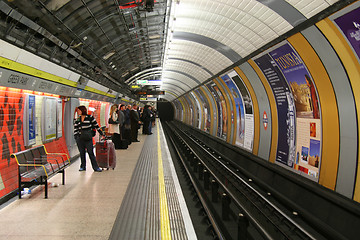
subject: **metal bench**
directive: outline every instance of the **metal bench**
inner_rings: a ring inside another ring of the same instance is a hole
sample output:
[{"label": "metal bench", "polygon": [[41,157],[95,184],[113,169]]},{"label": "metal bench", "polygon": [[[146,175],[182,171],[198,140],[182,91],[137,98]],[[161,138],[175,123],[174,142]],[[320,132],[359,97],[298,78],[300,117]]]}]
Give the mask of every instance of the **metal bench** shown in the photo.
[{"label": "metal bench", "polygon": [[48,153],[44,145],[39,146],[11,154],[11,158],[15,158],[18,165],[18,183],[19,185],[18,190],[19,194],[19,198],[21,198],[21,190],[25,187],[29,187],[33,185],[45,185],[45,198],[48,198],[48,179],[57,173],[62,173],[62,184],[65,185],[65,168],[70,165],[70,160],[67,154],[63,153]]}]

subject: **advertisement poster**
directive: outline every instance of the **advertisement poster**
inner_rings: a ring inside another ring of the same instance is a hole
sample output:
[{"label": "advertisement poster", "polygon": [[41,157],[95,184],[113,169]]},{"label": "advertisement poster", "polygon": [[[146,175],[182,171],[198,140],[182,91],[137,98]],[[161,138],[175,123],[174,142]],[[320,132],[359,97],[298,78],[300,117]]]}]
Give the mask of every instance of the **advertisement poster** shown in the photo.
[{"label": "advertisement poster", "polygon": [[184,97],[187,103],[189,112],[189,116],[188,120],[189,118],[188,122],[189,120],[188,124],[192,126],[194,126],[194,114],[193,105],[191,100],[189,96],[187,95],[184,96]]},{"label": "advertisement poster", "polygon": [[202,111],[197,97],[195,93],[193,92],[190,93],[196,104],[196,116],[195,116],[197,120],[196,125],[197,128],[200,129],[201,129],[202,115],[201,111]]},{"label": "advertisement poster", "polygon": [[[310,74],[303,63],[300,57],[291,47],[289,44],[285,44],[270,53],[272,57],[280,68],[288,83],[295,102],[296,116],[296,156],[294,168],[316,178],[318,177],[318,171],[320,158],[321,142],[321,132],[320,107],[315,85]],[[308,148],[308,152],[307,157],[301,155],[300,161],[297,157],[299,153],[304,153],[303,148]]]},{"label": "advertisement poster", "polygon": [[203,130],[208,133],[210,132],[211,123],[210,120],[211,118],[209,108],[209,104],[206,98],[205,98],[200,90],[201,89],[196,89],[195,92],[199,97],[202,103],[203,103],[204,117],[204,128]]},{"label": "advertisement poster", "polygon": [[225,75],[221,77],[227,85],[229,88],[234,99],[235,103],[237,120],[236,122],[237,126],[237,131],[236,140],[235,144],[241,147],[244,147],[245,126],[245,115],[243,103],[241,95],[238,88],[235,85],[228,75]]},{"label": "advertisement poster", "polygon": [[223,76],[223,79],[228,86],[234,98],[236,105],[237,113],[239,117],[237,121],[238,127],[238,134],[236,143],[240,146],[244,146],[243,147],[251,152],[253,147],[254,131],[254,124],[253,107],[251,98],[249,93],[246,87],[240,77],[235,71],[230,71],[227,75]]},{"label": "advertisement poster", "polygon": [[[321,134],[320,107],[315,85],[310,74],[303,63],[300,57],[290,45],[286,43],[267,54],[273,68],[266,68],[262,69],[266,76],[274,93],[278,109],[279,131],[278,151],[277,156],[281,156],[286,144],[289,148],[288,155],[288,160],[286,163],[283,159],[276,157],[278,161],[317,179],[318,177],[321,149]],[[287,130],[286,135],[285,134],[283,126],[286,126]],[[287,109],[286,113],[284,105]]]},{"label": "advertisement poster", "polygon": [[59,99],[57,101],[57,134],[56,138],[58,138],[62,137],[62,101],[63,100]]},{"label": "advertisement poster", "polygon": [[220,101],[219,97],[213,87],[213,85],[217,85],[213,82],[211,82],[206,85],[214,99],[214,102],[215,100],[217,111],[215,108],[213,112],[214,118],[214,119],[218,119],[217,124],[217,126],[213,125],[216,129],[216,136],[221,137],[222,133],[222,114]]},{"label": "advertisement poster", "polygon": [[35,144],[36,140],[36,124],[35,100],[35,96],[33,95],[28,95],[28,117],[28,145],[32,145]]},{"label": "advertisement poster", "polygon": [[346,37],[358,57],[359,60],[360,58],[360,8],[358,8],[353,10],[334,20],[336,24]]},{"label": "advertisement poster", "polygon": [[56,116],[57,116],[56,112],[57,108],[57,99],[53,98],[45,97],[43,99],[42,126],[42,133],[43,141],[51,140],[56,138],[56,127],[57,121]]},{"label": "advertisement poster", "polygon": [[[217,114],[218,118],[217,135],[217,136],[221,138],[226,139],[226,134],[227,128],[226,123],[227,125],[227,121],[226,120],[224,124],[224,121],[227,117],[226,110],[225,101],[217,86],[215,82],[210,82],[212,83],[207,84],[208,89],[209,89],[213,96],[217,105],[218,112]],[[220,93],[221,95],[218,94]]]},{"label": "advertisement poster", "polygon": [[293,167],[295,156],[295,110],[294,101],[288,85],[280,69],[280,68],[272,58],[270,54],[265,54],[259,58],[254,60],[264,74],[270,85],[275,97],[277,109],[278,119],[278,144],[276,158],[276,162],[284,164],[290,167]]}]

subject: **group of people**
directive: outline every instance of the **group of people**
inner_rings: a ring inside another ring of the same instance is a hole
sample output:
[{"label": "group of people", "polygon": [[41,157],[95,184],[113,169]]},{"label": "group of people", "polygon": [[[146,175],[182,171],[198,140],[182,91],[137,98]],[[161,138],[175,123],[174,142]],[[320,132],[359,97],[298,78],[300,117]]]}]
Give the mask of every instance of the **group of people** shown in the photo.
[{"label": "group of people", "polygon": [[[116,149],[121,149],[125,144],[126,146],[134,142],[139,142],[138,137],[138,131],[141,125],[143,126],[143,134],[152,135],[152,127],[155,123],[156,110],[152,106],[148,105],[141,109],[140,110],[136,104],[130,105],[119,105],[115,104],[110,107],[108,133],[111,134],[111,138],[114,143]],[[92,166],[95,172],[101,172],[102,170],[98,166],[93,150],[93,145],[92,138],[98,130],[101,138],[105,139],[105,134],[101,129],[93,116],[89,115],[85,106],[78,106],[75,111],[79,117],[74,118],[74,136],[80,153],[81,163],[79,171],[86,171],[86,161],[85,154],[88,152]]]},{"label": "group of people", "polygon": [[108,132],[112,135],[112,139],[116,145],[118,139],[124,140],[128,142],[129,145],[132,142],[139,142],[138,137],[138,130],[142,124],[143,127],[143,134],[152,135],[152,127],[155,123],[155,109],[149,105],[147,105],[143,108],[138,108],[137,104],[131,105],[120,105],[120,108],[116,103],[110,108],[109,125]]}]

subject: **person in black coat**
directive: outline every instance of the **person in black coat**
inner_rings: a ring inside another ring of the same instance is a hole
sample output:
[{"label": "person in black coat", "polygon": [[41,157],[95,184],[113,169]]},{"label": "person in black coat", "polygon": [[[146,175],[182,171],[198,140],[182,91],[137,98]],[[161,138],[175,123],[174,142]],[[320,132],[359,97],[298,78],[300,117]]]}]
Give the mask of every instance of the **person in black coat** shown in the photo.
[{"label": "person in black coat", "polygon": [[139,142],[138,137],[138,132],[139,126],[141,123],[139,115],[137,110],[137,106],[138,105],[134,104],[132,110],[130,112],[131,131],[131,141],[134,142]]},{"label": "person in black coat", "polygon": [[149,130],[149,126],[151,121],[151,113],[149,108],[151,107],[147,105],[146,105],[143,110],[143,134],[145,134],[149,135],[150,134]]}]

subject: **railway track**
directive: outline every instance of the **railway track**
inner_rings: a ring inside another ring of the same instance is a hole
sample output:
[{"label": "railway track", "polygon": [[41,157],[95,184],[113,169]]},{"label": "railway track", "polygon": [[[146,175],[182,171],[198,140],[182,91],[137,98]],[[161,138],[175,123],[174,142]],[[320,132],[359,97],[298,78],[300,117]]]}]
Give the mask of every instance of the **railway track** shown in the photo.
[{"label": "railway track", "polygon": [[228,159],[221,153],[215,151],[202,142],[189,132],[182,130],[172,123],[165,124],[165,131],[171,142],[195,191],[203,209],[207,217],[207,221],[211,227],[211,231],[214,239],[329,239],[329,237],[320,233],[309,225],[298,212],[290,207],[285,205],[274,197],[272,193],[256,183],[254,179],[248,177],[245,171]]}]

